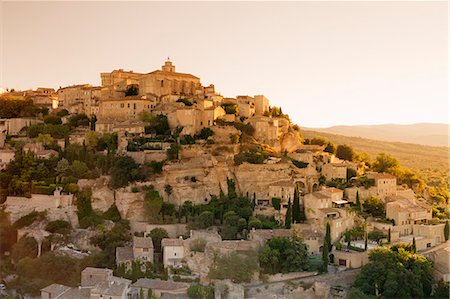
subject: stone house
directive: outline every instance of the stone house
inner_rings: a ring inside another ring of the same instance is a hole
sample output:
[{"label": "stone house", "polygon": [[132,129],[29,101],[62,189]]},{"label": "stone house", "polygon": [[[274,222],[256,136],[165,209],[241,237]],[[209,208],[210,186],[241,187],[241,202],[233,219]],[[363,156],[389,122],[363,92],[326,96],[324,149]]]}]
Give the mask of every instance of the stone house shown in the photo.
[{"label": "stone house", "polygon": [[132,119],[138,119],[140,113],[145,111],[150,112],[156,103],[154,98],[143,98],[136,96],[130,96],[128,97],[102,100],[100,103],[98,116],[99,120],[114,120],[114,122],[120,121],[124,121]]},{"label": "stone house", "polygon": [[131,282],[130,280],[113,276],[113,271],[109,269],[86,267],[81,273],[81,283],[79,287],[70,287],[57,284],[53,284],[41,289],[41,299],[98,299],[102,298],[115,299],[127,299],[129,298]]},{"label": "stone house", "polygon": [[169,238],[165,238],[161,240],[161,245],[163,256],[163,260],[164,268],[171,267],[180,267],[182,264],[182,260],[184,259],[185,253],[184,243],[182,238],[177,238],[173,239]]},{"label": "stone house", "polygon": [[184,298],[185,295],[187,295],[188,284],[183,282],[177,282],[169,280],[151,279],[145,278],[141,278],[131,285],[132,291],[129,298],[135,299],[139,299],[141,288],[144,294],[144,298],[147,298],[148,292],[151,289],[152,294],[158,298],[162,298],[168,295],[175,295],[175,298]]},{"label": "stone house", "polygon": [[78,85],[74,85],[61,88],[57,90],[58,98],[58,109],[65,109],[71,113],[85,113],[85,104],[86,100],[91,98],[90,88],[93,86],[89,84],[80,84]]},{"label": "stone house", "polygon": [[318,209],[331,208],[345,207],[348,201],[343,200],[343,191],[335,188],[328,188],[326,189],[306,194],[303,200],[305,210],[305,214],[307,219],[313,218],[317,218],[318,213]]},{"label": "stone house", "polygon": [[15,151],[10,149],[1,149],[0,152],[0,170],[1,170],[5,169],[10,162],[15,159]]},{"label": "stone house", "polygon": [[255,130],[254,137],[259,141],[269,143],[269,144],[277,140],[279,136],[278,133],[278,120],[270,117],[264,116],[255,116],[250,118],[249,118],[248,122],[253,126]]},{"label": "stone house", "polygon": [[152,239],[149,237],[139,237],[133,236],[132,246],[124,247],[116,247],[116,264],[119,265],[124,264],[126,269],[131,269],[132,263],[134,261],[139,261],[143,263],[148,262],[153,263],[154,253],[154,248]]},{"label": "stone house", "polygon": [[431,209],[419,206],[419,205],[407,199],[400,199],[395,201],[386,203],[386,218],[395,220],[395,228],[399,233],[400,237],[403,236],[409,235],[413,233],[413,226],[416,224],[425,224],[432,219],[432,214]]},{"label": "stone house", "polygon": [[375,183],[376,193],[377,191],[377,197],[383,200],[386,196],[394,195],[396,194],[397,186],[397,181],[396,177],[390,174],[384,173],[371,172],[367,172],[367,178],[372,179],[374,179]]},{"label": "stone house", "polygon": [[136,73],[132,71],[125,71],[122,69],[114,70],[109,73],[101,73],[101,84],[104,88],[102,92],[102,98],[123,98],[127,90],[131,87],[135,87],[139,85],[139,78],[144,75],[140,73]]},{"label": "stone house", "polygon": [[346,165],[342,163],[327,163],[329,164],[324,164],[322,167],[322,175],[327,179],[325,180],[330,181],[334,179],[342,179],[346,181],[347,179],[347,165]]},{"label": "stone house", "polygon": [[64,294],[65,294],[71,290],[71,287],[59,284],[52,284],[42,289],[41,290],[41,299],[47,299],[64,298]]},{"label": "stone house", "polygon": [[287,203],[290,198],[291,200],[291,204],[293,201],[295,189],[296,186],[294,182],[290,180],[280,180],[269,185],[268,195],[269,199],[274,198],[280,198],[282,201]]},{"label": "stone house", "polygon": [[247,118],[251,117],[255,115],[255,107],[254,98],[253,98],[249,96],[237,96],[236,99],[236,104],[237,102],[239,116]]},{"label": "stone house", "polygon": [[368,253],[367,251],[362,252],[350,251],[350,252],[334,250],[333,252],[334,258],[334,264],[337,266],[343,266],[349,269],[354,269],[359,268],[365,265],[369,262]]},{"label": "stone house", "polygon": [[346,231],[354,227],[355,225],[355,218],[353,213],[349,210],[345,208],[321,208],[317,209],[317,213],[314,219],[308,219],[308,222],[315,226],[320,227],[325,231],[325,227],[327,223],[330,223],[331,232],[331,236],[332,242],[338,241]]}]

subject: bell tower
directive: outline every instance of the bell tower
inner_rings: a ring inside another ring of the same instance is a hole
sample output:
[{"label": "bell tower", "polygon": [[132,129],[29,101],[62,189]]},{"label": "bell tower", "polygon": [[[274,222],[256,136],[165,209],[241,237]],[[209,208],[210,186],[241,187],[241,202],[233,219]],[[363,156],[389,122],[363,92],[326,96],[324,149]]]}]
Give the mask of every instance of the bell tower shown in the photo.
[{"label": "bell tower", "polygon": [[162,67],[162,71],[167,72],[175,72],[175,67],[170,60],[170,58],[168,57],[166,62],[165,63]]}]

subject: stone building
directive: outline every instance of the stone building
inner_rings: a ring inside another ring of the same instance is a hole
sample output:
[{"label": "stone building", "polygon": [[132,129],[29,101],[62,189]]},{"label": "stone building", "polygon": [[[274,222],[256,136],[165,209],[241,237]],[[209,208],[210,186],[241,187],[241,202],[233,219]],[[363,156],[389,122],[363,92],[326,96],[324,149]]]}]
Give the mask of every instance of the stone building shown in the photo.
[{"label": "stone building", "polygon": [[132,263],[134,261],[138,261],[142,263],[149,262],[153,263],[154,253],[154,248],[152,239],[149,237],[139,237],[133,236],[132,246],[122,247],[116,247],[116,265],[125,265],[125,269],[131,269]]},{"label": "stone building", "polygon": [[149,113],[155,104],[155,98],[147,98],[143,99],[137,96],[130,96],[128,97],[121,98],[102,100],[100,103],[99,108],[98,119],[102,121],[109,120],[116,122],[128,120],[133,119],[138,119],[139,115],[145,111]]},{"label": "stone building", "polygon": [[432,214],[431,209],[422,207],[411,201],[406,199],[400,199],[395,201],[386,203],[386,218],[395,220],[395,228],[399,231],[400,237],[403,236],[409,235],[413,233],[413,226],[416,224],[425,224],[432,219]]},{"label": "stone building", "polygon": [[395,195],[397,190],[397,181],[396,177],[390,174],[384,173],[371,172],[367,172],[367,178],[372,179],[374,179],[375,183],[376,193],[377,191],[377,197],[383,200],[386,196]]},{"label": "stone building", "polygon": [[160,70],[157,70],[143,75],[139,77],[139,94],[144,95],[153,95],[159,97],[173,94],[187,96],[195,96],[199,94],[196,91],[200,90],[202,94],[203,90],[199,78],[190,74],[175,72],[175,67],[171,61],[167,60]]},{"label": "stone building", "polygon": [[255,114],[261,116],[265,113],[269,111],[269,101],[265,96],[261,95],[255,95],[254,98],[255,110]]},{"label": "stone building", "polygon": [[346,180],[347,178],[347,165],[346,165],[342,163],[327,163],[329,164],[324,164],[322,167],[322,175],[327,179],[325,180],[330,181],[334,179],[341,179]]},{"label": "stone building", "polygon": [[170,267],[177,267],[182,265],[182,261],[185,255],[185,251],[183,239],[181,238],[169,239],[171,238],[165,238],[161,240],[161,245],[163,256],[163,263],[165,268]]},{"label": "stone building", "polygon": [[303,199],[306,217],[308,219],[313,218],[317,218],[318,212],[319,209],[330,208],[336,208],[345,206],[347,203],[347,201],[343,200],[343,191],[335,188],[328,188],[326,189],[306,194]]},{"label": "stone building", "polygon": [[135,96],[139,92],[138,87],[139,83],[139,79],[144,75],[140,73],[136,73],[132,71],[125,71],[122,69],[114,70],[109,73],[101,73],[101,84],[104,88],[102,91],[102,98],[107,99],[121,98],[125,97],[127,91],[131,88],[137,88]]}]

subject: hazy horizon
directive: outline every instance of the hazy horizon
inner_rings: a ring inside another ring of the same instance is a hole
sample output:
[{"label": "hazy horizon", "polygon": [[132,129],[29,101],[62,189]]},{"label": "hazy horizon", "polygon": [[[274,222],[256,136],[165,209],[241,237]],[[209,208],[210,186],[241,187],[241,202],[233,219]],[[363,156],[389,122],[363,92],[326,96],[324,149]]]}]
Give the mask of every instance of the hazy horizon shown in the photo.
[{"label": "hazy horizon", "polygon": [[215,84],[217,91],[226,96],[266,94],[273,106],[281,106],[293,121],[304,127],[319,128],[341,125],[358,125],[430,123],[449,124],[448,109],[448,27],[447,2],[228,2],[0,2],[2,43],[0,87],[20,89],[63,86],[85,83],[100,85],[100,73],[120,68],[145,73],[158,69],[169,55],[179,72],[191,73],[199,77],[204,85]]}]

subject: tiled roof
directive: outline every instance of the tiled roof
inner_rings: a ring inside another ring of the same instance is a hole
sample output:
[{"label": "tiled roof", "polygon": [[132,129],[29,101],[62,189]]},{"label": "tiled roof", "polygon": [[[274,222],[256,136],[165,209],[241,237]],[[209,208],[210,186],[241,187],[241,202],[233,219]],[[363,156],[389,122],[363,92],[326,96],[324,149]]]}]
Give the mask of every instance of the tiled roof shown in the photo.
[{"label": "tiled roof", "polygon": [[160,75],[171,76],[188,77],[188,78],[199,79],[199,78],[191,74],[183,73],[174,72],[170,72],[159,70],[154,71],[147,74],[150,74]]},{"label": "tiled roof", "polygon": [[91,273],[101,274],[106,273],[112,273],[112,270],[107,268],[99,268],[91,267],[87,267],[81,272],[84,273],[86,272]]},{"label": "tiled roof", "polygon": [[162,247],[169,246],[184,246],[183,239],[176,239],[164,238],[163,240],[162,238],[161,245]]},{"label": "tiled roof", "polygon": [[116,250],[116,263],[126,262],[127,261],[134,260],[134,256],[132,247],[117,247]]},{"label": "tiled roof", "polygon": [[133,239],[133,246],[137,248],[153,248],[153,243],[151,238],[149,237],[138,237],[134,236]]},{"label": "tiled roof", "polygon": [[94,287],[91,291],[91,294],[99,294],[111,296],[121,296],[124,292],[127,287],[127,285],[125,284],[113,282],[103,282]]},{"label": "tiled roof", "polygon": [[66,292],[71,288],[69,287],[64,285],[58,284],[52,284],[40,290],[46,292],[47,292],[51,294],[53,298],[58,296]]},{"label": "tiled roof", "polygon": [[157,279],[153,279],[141,278],[136,281],[132,286],[134,287],[141,288],[146,288],[162,290],[174,290],[178,289],[187,288],[188,284],[187,283],[170,281],[169,279],[168,281]]}]

